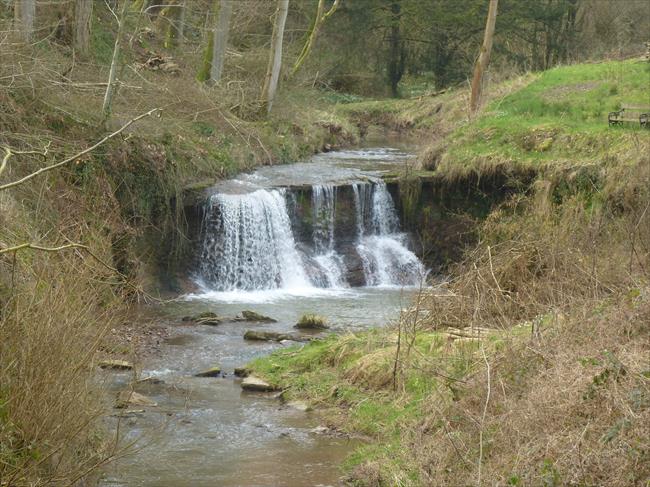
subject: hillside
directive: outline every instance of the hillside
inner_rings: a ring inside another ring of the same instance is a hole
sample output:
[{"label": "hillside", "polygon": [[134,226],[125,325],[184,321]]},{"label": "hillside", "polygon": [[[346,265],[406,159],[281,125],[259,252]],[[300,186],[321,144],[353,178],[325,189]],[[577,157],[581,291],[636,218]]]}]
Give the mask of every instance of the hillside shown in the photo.
[{"label": "hillside", "polygon": [[[349,480],[356,485],[452,485],[459,477],[468,485],[643,485],[650,476],[648,451],[650,295],[647,246],[650,224],[646,210],[650,185],[650,136],[637,126],[607,127],[607,112],[625,103],[644,103],[650,74],[647,63],[628,61],[559,67],[527,79],[506,94],[494,97],[481,116],[472,121],[450,120],[452,128],[422,156],[432,178],[460,182],[472,172],[485,179],[502,172],[517,180],[532,169],[534,180],[493,211],[478,228],[477,245],[468,247],[462,262],[452,267],[446,283],[424,291],[397,323],[381,330],[337,337],[275,354],[250,364],[253,372],[284,388],[288,400],[298,398],[325,410],[331,427],[368,440],[348,461]],[[415,129],[425,131],[432,123],[429,116],[412,117],[415,104],[404,102],[388,106],[390,120],[412,118]],[[416,105],[421,114],[440,103],[453,113],[453,97],[467,96],[458,92],[446,100]],[[378,124],[388,116],[375,115]]]}]

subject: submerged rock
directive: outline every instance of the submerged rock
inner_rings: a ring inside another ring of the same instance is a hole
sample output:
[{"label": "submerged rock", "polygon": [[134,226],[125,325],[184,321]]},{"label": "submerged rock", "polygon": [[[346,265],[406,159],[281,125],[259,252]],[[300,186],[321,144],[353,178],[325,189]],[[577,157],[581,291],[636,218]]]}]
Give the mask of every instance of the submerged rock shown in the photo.
[{"label": "submerged rock", "polygon": [[286,405],[291,408],[304,412],[311,411],[312,408],[305,402],[301,401],[288,401]]},{"label": "submerged rock", "polygon": [[195,377],[218,377],[221,373],[221,369],[219,366],[215,366],[210,368],[196,374],[195,373]]},{"label": "submerged rock", "polygon": [[296,334],[288,334],[277,332],[269,331],[265,331],[247,330],[244,335],[244,340],[259,341],[268,341],[281,342],[288,341],[301,342],[305,342],[310,340],[309,338],[300,336]]},{"label": "submerged rock", "polygon": [[224,321],[224,318],[220,317],[220,316],[213,312],[204,312],[196,315],[186,316],[182,318],[182,322],[193,322],[197,324],[209,325],[214,326],[218,325]]},{"label": "submerged rock", "polygon": [[269,331],[265,331],[247,330],[244,335],[244,340],[261,341],[275,341],[290,340],[291,336],[287,334],[276,332]]},{"label": "submerged rock", "polygon": [[149,407],[156,407],[157,403],[151,399],[147,397],[142,394],[132,391],[123,391],[119,393],[118,392],[115,408],[124,409],[130,406]]},{"label": "submerged rock", "polygon": [[129,362],[124,360],[103,360],[98,363],[98,366],[104,369],[123,370],[132,370],[134,365]]},{"label": "submerged rock", "polygon": [[148,376],[150,377],[141,378],[135,381],[136,386],[137,385],[160,385],[165,383],[164,380],[158,378],[154,376]]},{"label": "submerged rock", "polygon": [[271,392],[279,390],[267,382],[257,377],[253,376],[249,376],[244,378],[241,384],[242,389],[246,391],[261,392]]},{"label": "submerged rock", "polygon": [[267,316],[248,310],[244,310],[241,314],[243,316],[235,318],[235,321],[243,321],[265,323],[274,323],[278,321]]}]

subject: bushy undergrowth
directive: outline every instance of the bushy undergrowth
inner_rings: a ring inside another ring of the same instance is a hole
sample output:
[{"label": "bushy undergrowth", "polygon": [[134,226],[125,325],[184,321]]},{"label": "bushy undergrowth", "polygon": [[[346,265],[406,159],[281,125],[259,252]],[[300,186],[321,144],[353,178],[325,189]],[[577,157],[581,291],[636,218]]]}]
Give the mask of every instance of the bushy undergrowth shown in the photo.
[{"label": "bushy undergrowth", "polygon": [[112,273],[88,256],[76,255],[74,250],[49,253],[25,250],[23,255],[1,260],[2,271],[9,271],[13,277],[2,291],[3,306],[0,315],[0,459],[0,478],[4,485],[68,485],[88,475],[109,458],[111,453],[106,447],[107,439],[98,429],[96,421],[102,413],[100,389],[94,381],[92,364],[105,331],[116,325],[122,302],[111,290]]}]

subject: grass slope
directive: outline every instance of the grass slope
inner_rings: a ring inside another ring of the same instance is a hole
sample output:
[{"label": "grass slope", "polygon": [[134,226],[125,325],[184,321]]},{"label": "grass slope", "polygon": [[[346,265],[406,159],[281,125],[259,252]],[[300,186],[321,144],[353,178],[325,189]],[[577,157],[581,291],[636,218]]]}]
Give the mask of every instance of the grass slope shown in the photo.
[{"label": "grass slope", "polygon": [[647,141],[647,134],[637,125],[630,124],[622,127],[608,127],[607,114],[626,104],[650,106],[650,65],[639,61],[626,61],[558,67],[542,73],[522,89],[489,103],[483,115],[475,121],[456,130],[447,141],[448,151],[444,160],[444,169],[451,170],[455,167],[479,167],[483,164],[506,162],[510,164],[539,167],[546,165],[603,164],[624,164],[634,159],[640,142]]}]

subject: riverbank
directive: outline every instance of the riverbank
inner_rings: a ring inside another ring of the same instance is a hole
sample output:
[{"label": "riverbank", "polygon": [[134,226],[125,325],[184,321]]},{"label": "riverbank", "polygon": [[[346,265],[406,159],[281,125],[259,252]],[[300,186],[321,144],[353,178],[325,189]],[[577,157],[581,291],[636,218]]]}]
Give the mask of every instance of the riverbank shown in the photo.
[{"label": "riverbank", "polygon": [[[252,362],[251,369],[294,397],[326,411],[334,427],[371,436],[372,440],[349,458],[345,468],[353,485],[451,485],[458,483],[495,485],[564,484],[642,485],[650,474],[647,439],[650,410],[648,374],[650,293],[648,271],[650,159],[648,133],[635,126],[608,128],[605,115],[622,103],[647,97],[648,63],[628,61],[553,69],[533,78],[525,87],[492,101],[475,121],[459,124],[424,154],[422,165],[448,181],[461,181],[469,175],[488,177],[496,172],[510,174],[515,184],[520,173],[535,175],[478,224],[476,245],[466,247],[462,261],[451,268],[445,290],[426,290],[394,328],[333,338]],[[395,103],[391,120],[413,108]]]}]

